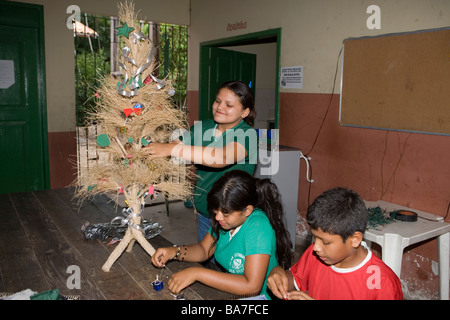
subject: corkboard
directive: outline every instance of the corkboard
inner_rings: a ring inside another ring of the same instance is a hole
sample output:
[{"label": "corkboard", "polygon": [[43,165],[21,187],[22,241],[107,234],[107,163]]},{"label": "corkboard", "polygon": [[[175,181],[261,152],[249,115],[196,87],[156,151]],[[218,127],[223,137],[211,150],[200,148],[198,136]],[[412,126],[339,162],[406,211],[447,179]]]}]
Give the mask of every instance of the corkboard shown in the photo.
[{"label": "corkboard", "polygon": [[340,113],[340,121],[341,125],[416,132],[450,135],[450,28],[445,28],[398,34],[385,35],[375,37],[353,38],[344,40]]}]

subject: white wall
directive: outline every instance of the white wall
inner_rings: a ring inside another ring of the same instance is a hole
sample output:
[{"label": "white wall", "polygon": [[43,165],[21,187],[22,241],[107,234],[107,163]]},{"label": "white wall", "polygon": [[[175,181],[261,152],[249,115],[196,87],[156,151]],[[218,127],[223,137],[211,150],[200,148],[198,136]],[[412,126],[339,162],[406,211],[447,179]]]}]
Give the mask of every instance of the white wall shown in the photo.
[{"label": "white wall", "polygon": [[[282,28],[281,53],[281,67],[303,65],[304,69],[304,81],[302,90],[281,90],[287,92],[331,93],[337,59],[343,40],[349,37],[370,36],[389,33],[411,31],[450,26],[450,0],[360,0],[241,0],[215,1],[207,0],[191,0],[191,20],[189,50],[189,69],[188,90],[198,90],[199,46],[201,42],[226,38],[276,28]],[[381,8],[381,30],[368,30],[366,22],[371,15],[366,13],[367,8],[374,4]],[[246,28],[228,31],[226,25],[241,21],[246,23]],[[334,90],[339,93],[339,82]]]}]

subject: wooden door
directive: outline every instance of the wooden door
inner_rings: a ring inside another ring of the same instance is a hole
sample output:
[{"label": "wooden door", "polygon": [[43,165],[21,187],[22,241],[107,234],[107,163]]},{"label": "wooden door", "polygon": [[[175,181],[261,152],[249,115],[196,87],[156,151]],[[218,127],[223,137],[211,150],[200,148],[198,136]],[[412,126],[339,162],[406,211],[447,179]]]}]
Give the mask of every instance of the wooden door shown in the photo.
[{"label": "wooden door", "polygon": [[202,47],[201,59],[200,84],[200,97],[199,116],[200,120],[212,119],[212,105],[216,97],[217,90],[223,82],[234,80],[242,81],[250,85],[254,94],[256,74],[256,55],[252,54],[212,47]]},{"label": "wooden door", "polygon": [[8,2],[1,2],[0,7],[0,178],[0,193],[4,193],[44,189],[49,188],[48,159],[45,89],[43,22],[42,6]]}]

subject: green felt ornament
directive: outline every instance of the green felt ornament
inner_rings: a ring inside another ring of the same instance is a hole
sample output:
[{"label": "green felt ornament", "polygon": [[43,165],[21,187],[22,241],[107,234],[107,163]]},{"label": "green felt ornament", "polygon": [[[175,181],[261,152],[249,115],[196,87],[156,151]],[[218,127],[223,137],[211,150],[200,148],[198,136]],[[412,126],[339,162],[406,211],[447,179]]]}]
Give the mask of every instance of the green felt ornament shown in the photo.
[{"label": "green felt ornament", "polygon": [[96,140],[99,147],[106,147],[110,145],[111,143],[109,138],[107,134],[101,134],[97,136]]},{"label": "green felt ornament", "polygon": [[144,147],[148,145],[149,144],[151,143],[144,138],[141,138],[141,142]]},{"label": "green felt ornament", "polygon": [[117,28],[118,32],[118,36],[124,36],[128,39],[129,38],[129,34],[135,29],[132,27],[128,27],[127,23],[124,23],[124,25],[120,27]]}]

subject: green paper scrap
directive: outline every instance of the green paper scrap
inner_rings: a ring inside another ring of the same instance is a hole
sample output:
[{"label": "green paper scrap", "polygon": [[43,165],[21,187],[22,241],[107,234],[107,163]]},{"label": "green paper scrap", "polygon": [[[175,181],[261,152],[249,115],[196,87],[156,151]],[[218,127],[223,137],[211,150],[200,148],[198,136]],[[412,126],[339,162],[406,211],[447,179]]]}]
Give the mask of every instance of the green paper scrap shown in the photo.
[{"label": "green paper scrap", "polygon": [[97,136],[96,140],[99,147],[106,147],[110,145],[111,143],[109,138],[107,134],[101,134]]},{"label": "green paper scrap", "polygon": [[30,300],[59,300],[59,289],[54,289],[56,290],[51,290],[35,294],[30,297]]}]

